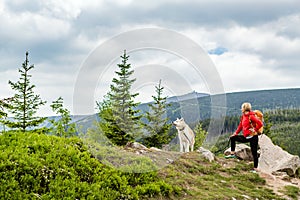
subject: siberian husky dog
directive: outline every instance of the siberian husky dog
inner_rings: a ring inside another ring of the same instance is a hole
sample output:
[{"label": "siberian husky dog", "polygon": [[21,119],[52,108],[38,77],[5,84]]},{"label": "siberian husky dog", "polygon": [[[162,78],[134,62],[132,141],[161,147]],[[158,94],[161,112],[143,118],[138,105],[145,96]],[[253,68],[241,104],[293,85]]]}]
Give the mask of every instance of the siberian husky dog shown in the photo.
[{"label": "siberian husky dog", "polygon": [[178,132],[178,135],[180,147],[180,152],[189,152],[189,150],[193,151],[195,140],[195,135],[193,131],[185,122],[183,118],[179,119],[177,117],[177,120],[173,122],[173,124],[176,128]]}]

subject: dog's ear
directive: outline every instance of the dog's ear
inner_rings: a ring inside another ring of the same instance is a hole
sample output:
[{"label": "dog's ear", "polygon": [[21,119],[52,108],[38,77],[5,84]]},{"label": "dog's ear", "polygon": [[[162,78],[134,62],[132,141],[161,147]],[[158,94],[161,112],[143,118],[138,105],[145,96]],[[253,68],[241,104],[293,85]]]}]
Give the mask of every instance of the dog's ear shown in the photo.
[{"label": "dog's ear", "polygon": [[184,119],[182,118],[179,120],[184,121]]}]

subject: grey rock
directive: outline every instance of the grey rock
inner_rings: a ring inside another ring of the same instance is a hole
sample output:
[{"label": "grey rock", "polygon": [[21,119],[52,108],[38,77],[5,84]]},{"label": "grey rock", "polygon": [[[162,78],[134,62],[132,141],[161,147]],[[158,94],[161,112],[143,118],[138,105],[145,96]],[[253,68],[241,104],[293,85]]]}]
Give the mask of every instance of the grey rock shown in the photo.
[{"label": "grey rock", "polygon": [[161,149],[154,147],[150,147],[149,150],[154,151],[160,151],[158,152],[163,151]]},{"label": "grey rock", "polygon": [[148,148],[143,145],[137,142],[128,142],[125,147],[126,148],[140,149],[144,149],[145,150]]},{"label": "grey rock", "polygon": [[215,160],[215,155],[210,151],[202,147],[201,147],[196,151],[198,152],[204,156],[208,161],[209,159],[209,162],[213,162],[211,161]]},{"label": "grey rock", "polygon": [[[251,152],[251,148],[245,144],[237,144],[236,147],[235,152],[237,157],[243,160],[252,161],[253,161],[253,157]],[[229,155],[231,151],[231,150],[229,147],[224,153],[225,155]]]},{"label": "grey rock", "polygon": [[259,159],[259,165],[258,167],[262,170],[267,172],[272,173],[280,171],[286,172],[289,176],[293,176],[300,167],[300,161],[299,156],[293,155],[284,150],[280,147],[276,145],[274,145],[272,141],[268,136],[264,135],[263,135],[259,137],[259,144],[261,151],[261,155]]}]

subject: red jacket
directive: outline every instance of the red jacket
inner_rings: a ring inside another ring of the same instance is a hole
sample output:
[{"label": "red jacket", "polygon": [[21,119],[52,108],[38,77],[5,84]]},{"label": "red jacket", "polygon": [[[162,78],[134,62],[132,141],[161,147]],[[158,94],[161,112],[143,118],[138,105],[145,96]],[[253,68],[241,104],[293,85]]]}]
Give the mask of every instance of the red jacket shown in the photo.
[{"label": "red jacket", "polygon": [[252,127],[250,123],[250,119],[251,120],[253,127],[256,133],[263,125],[263,123],[256,117],[254,112],[251,111],[245,114],[246,113],[244,113],[241,118],[240,122],[236,131],[235,130],[235,135],[237,135],[241,132],[239,131],[243,131],[243,133],[244,137],[245,137],[249,136],[252,132],[250,130]]}]

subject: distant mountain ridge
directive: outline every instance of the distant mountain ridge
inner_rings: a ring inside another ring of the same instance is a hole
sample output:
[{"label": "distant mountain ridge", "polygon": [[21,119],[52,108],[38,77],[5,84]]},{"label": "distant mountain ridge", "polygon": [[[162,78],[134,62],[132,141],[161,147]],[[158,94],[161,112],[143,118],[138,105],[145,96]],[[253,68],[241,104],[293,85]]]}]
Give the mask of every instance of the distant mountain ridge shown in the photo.
[{"label": "distant mountain ridge", "polygon": [[188,100],[192,99],[199,98],[207,96],[209,96],[209,94],[207,93],[201,93],[194,91],[193,92],[186,94],[178,96],[174,96],[170,97],[167,98],[167,103],[170,103],[175,102]]},{"label": "distant mountain ridge", "polygon": [[287,89],[282,89],[264,90],[252,91],[229,93],[226,94],[227,100],[227,105],[228,111],[235,109],[239,110],[242,103],[246,101],[251,103],[253,108],[263,110],[263,111],[279,109],[291,109],[300,108],[300,88],[289,88]]},{"label": "distant mountain ridge", "polygon": [[[240,107],[243,102],[251,102],[253,109],[259,109],[263,111],[278,109],[289,109],[300,108],[300,88],[291,88],[287,89],[262,90],[252,91],[247,91],[227,93],[225,94],[226,102],[226,116],[240,115]],[[211,96],[206,93],[199,93],[194,91],[184,95],[179,96],[175,96],[167,98],[167,102],[172,104],[167,110],[167,115],[170,120],[170,123],[176,119],[177,117],[185,117],[185,120],[192,125],[197,123],[200,120],[210,118],[211,114]],[[72,116],[73,122],[77,123],[79,128],[80,126],[83,131],[89,127],[93,126],[94,121],[100,120],[96,114],[92,115],[86,116]],[[137,109],[141,110],[142,114],[143,113],[149,110],[148,104],[152,102],[140,104]],[[183,113],[188,113],[184,116]]]},{"label": "distant mountain ridge", "polygon": [[[240,114],[240,107],[243,102],[250,102],[253,108],[262,110],[262,111],[278,109],[293,109],[300,108],[300,88],[290,88],[286,89],[261,90],[253,91],[247,91],[227,93],[225,94],[226,100],[226,115],[231,116]],[[179,96],[175,96],[167,98],[167,102],[172,104],[167,111],[168,118],[172,121],[178,117],[182,117],[182,110],[189,114],[186,117],[186,121],[190,123],[195,123],[200,120],[210,118],[211,110],[212,107],[211,102],[211,95],[204,93],[199,93],[194,91],[184,95]],[[84,130],[93,125],[94,121],[99,120],[97,113],[92,115],[75,115],[71,116],[73,123],[77,123]],[[143,112],[148,111],[148,106],[147,106],[150,102],[140,104],[137,109],[141,110],[143,114]],[[41,126],[50,127],[51,125],[47,119]],[[59,119],[59,116],[50,116],[49,119]],[[2,130],[4,126],[0,126],[0,130]]]}]

